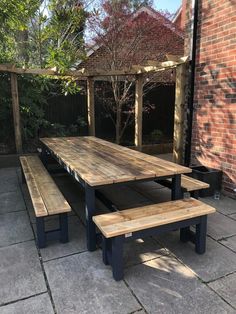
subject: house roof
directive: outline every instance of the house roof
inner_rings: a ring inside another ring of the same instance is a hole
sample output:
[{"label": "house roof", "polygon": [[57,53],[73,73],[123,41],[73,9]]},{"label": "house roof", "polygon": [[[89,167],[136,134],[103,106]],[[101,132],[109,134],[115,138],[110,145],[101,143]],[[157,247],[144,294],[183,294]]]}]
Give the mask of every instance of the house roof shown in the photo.
[{"label": "house roof", "polygon": [[175,23],[182,13],[182,4],[176,12],[172,20],[173,23]]},{"label": "house roof", "polygon": [[[181,37],[182,38],[184,38],[183,32],[171,21],[159,12],[150,7],[146,6],[144,6],[140,8],[129,18],[132,20],[136,19],[137,17],[143,13],[145,13],[152,17],[153,18],[159,21],[162,21],[163,26],[170,30],[175,34]],[[94,45],[89,47],[89,48],[87,51],[87,57],[89,57],[98,50],[101,46],[101,45],[96,44]],[[84,61],[80,60],[77,64],[78,65]],[[124,23],[123,28],[125,25]]]}]

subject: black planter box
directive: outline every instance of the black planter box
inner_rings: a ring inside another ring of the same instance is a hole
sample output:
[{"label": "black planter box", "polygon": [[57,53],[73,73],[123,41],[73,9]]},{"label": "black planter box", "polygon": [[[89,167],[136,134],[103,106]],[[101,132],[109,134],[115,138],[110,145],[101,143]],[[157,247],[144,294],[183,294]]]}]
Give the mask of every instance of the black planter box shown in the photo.
[{"label": "black planter box", "polygon": [[199,196],[202,197],[213,196],[216,192],[220,192],[221,188],[222,175],[222,171],[210,168],[203,166],[194,166],[192,167],[191,167],[193,172],[192,172],[191,176],[201,181],[208,183],[211,186],[207,189],[204,189],[199,191]]}]

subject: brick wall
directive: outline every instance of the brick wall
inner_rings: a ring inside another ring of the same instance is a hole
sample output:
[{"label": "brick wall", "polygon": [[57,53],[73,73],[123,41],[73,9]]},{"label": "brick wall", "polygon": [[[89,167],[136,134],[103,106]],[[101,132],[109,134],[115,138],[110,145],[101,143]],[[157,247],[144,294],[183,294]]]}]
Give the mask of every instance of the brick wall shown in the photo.
[{"label": "brick wall", "polygon": [[233,190],[236,188],[236,5],[235,1],[229,0],[203,0],[199,2],[199,19],[197,45],[195,84],[193,125],[192,138],[192,164],[199,164],[223,170],[223,191],[235,198],[236,194]]}]

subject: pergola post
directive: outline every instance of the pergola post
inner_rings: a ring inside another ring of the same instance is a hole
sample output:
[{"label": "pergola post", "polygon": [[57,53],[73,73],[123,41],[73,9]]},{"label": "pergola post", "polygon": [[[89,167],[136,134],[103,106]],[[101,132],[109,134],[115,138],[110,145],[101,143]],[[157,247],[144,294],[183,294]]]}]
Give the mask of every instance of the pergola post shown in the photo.
[{"label": "pergola post", "polygon": [[94,98],[94,81],[92,77],[89,77],[87,80],[87,99],[88,117],[88,121],[89,135],[94,136],[95,136],[95,117]]},{"label": "pergola post", "polygon": [[187,65],[183,63],[183,64],[178,65],[176,68],[176,82],[175,99],[175,103],[174,126],[174,130],[173,153],[173,161],[179,164],[183,164],[183,156],[184,134],[184,124],[185,102],[185,93],[186,81],[187,69]]},{"label": "pergola post", "polygon": [[22,143],[21,132],[20,119],[20,115],[19,100],[18,91],[17,74],[13,73],[11,73],[11,88],[12,100],[13,118],[14,126],[15,140],[16,150],[17,154],[23,153],[22,152]]},{"label": "pergola post", "polygon": [[142,149],[142,123],[143,103],[143,76],[141,75],[137,75],[136,79],[135,92],[135,145],[140,152]]}]

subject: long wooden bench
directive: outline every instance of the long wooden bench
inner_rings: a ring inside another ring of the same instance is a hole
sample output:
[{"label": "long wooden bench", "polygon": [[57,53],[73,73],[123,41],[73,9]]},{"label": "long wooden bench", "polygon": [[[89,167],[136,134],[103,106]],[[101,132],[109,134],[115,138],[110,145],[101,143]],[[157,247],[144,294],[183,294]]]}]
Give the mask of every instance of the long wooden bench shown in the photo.
[{"label": "long wooden bench", "polygon": [[[191,196],[197,199],[198,199],[198,196],[199,190],[209,188],[209,184],[196,179],[186,175],[181,175],[181,187],[182,193],[187,192],[189,192]],[[165,186],[169,188],[171,188],[171,179],[165,179],[167,180],[162,180],[156,181],[160,184]]]},{"label": "long wooden bench", "polygon": [[[123,277],[123,244],[125,239],[129,238],[135,239],[170,231],[180,229],[180,240],[184,242],[191,241],[195,243],[195,249],[198,254],[203,254],[205,251],[206,233],[207,225],[207,215],[215,212],[215,208],[193,198],[180,200],[151,205],[95,216],[93,218],[94,222],[100,230],[103,238],[103,260],[106,265],[111,264],[113,271],[113,276],[115,280],[121,280]],[[190,231],[190,226],[196,225],[196,232]]]},{"label": "long wooden bench", "polygon": [[[21,156],[20,160],[22,172],[22,180],[27,183],[28,188],[34,209],[36,217],[37,241],[40,248],[46,247],[46,240],[55,238],[59,238],[62,243],[68,242],[68,222],[67,213],[71,211],[71,208],[68,203],[47,171],[38,156]],[[59,229],[49,231],[45,231],[44,218],[53,215],[59,215]]]}]

